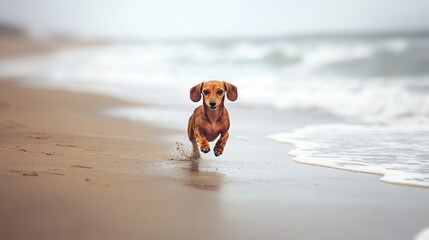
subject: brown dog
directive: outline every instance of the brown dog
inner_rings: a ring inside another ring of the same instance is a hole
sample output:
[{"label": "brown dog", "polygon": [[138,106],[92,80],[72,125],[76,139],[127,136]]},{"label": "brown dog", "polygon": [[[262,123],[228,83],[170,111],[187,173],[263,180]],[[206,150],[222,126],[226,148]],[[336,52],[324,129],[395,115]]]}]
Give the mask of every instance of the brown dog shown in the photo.
[{"label": "brown dog", "polygon": [[224,81],[219,81],[214,80],[198,84],[190,89],[190,97],[192,101],[199,102],[203,95],[203,104],[195,109],[188,122],[188,136],[193,146],[193,158],[200,158],[199,150],[205,153],[210,152],[210,146],[208,142],[213,142],[220,134],[220,137],[215,146],[214,151],[215,156],[219,156],[223,153],[227,140],[229,136],[228,131],[230,126],[229,113],[224,105],[225,95],[230,101],[234,101],[238,98],[237,87]]}]

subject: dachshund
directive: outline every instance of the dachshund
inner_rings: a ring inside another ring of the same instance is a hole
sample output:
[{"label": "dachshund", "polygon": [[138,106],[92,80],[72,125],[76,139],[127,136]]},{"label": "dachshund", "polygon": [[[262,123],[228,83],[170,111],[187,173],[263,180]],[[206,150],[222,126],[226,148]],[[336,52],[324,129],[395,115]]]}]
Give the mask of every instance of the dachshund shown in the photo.
[{"label": "dachshund", "polygon": [[224,104],[225,96],[231,101],[235,101],[238,97],[237,87],[224,81],[211,80],[206,82],[201,82],[190,89],[190,99],[194,102],[199,102],[203,95],[203,104],[195,109],[188,122],[188,137],[193,146],[193,153],[192,157],[196,159],[200,158],[199,150],[205,153],[210,152],[210,146],[208,142],[211,142],[220,136],[214,147],[214,156],[220,156],[223,152],[229,135],[228,131],[230,126],[229,114]]}]

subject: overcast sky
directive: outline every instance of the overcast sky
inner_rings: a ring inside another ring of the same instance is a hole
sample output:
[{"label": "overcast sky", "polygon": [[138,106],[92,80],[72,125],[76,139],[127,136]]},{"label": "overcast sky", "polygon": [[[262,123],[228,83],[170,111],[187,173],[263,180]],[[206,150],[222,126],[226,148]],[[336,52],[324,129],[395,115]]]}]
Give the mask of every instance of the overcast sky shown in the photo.
[{"label": "overcast sky", "polygon": [[421,31],[429,29],[429,0],[294,0],[290,1],[284,0],[239,1],[231,0],[184,0],[178,1],[82,0],[0,0],[0,22],[15,24],[39,31],[49,31],[87,36],[110,37],[176,38],[205,37],[259,37],[300,34],[325,33],[359,32]]}]

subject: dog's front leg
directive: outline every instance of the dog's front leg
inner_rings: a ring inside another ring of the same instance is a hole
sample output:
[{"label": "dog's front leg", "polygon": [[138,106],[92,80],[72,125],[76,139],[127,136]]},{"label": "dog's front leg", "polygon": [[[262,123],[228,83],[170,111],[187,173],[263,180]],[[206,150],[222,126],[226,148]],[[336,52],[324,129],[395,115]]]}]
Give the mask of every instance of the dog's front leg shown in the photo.
[{"label": "dog's front leg", "polygon": [[210,151],[210,146],[207,140],[204,135],[200,130],[198,127],[194,130],[196,141],[202,152],[206,153]]},{"label": "dog's front leg", "polygon": [[225,145],[226,145],[227,140],[229,136],[229,135],[228,131],[224,131],[226,132],[221,133],[221,135],[216,144],[214,150],[215,156],[219,156],[223,153]]}]

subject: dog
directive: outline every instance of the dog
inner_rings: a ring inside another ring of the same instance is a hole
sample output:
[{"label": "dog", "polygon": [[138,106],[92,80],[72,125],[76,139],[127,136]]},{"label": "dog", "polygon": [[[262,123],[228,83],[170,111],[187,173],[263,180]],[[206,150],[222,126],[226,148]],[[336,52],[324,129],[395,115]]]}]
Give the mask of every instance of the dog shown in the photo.
[{"label": "dog", "polygon": [[195,109],[188,122],[188,137],[192,144],[193,148],[193,153],[192,157],[196,159],[200,158],[200,151],[207,154],[210,150],[209,142],[216,140],[220,134],[220,136],[214,147],[214,155],[217,157],[222,154],[229,136],[230,121],[228,111],[224,105],[225,96],[231,101],[235,101],[238,97],[238,92],[236,86],[225,81],[211,80],[212,81],[202,82],[194,86],[190,90],[190,99],[194,102],[199,102],[203,96],[203,104]]}]

